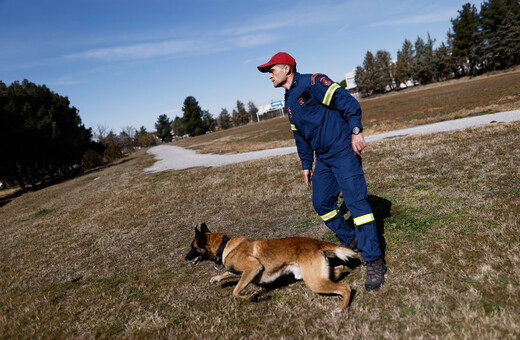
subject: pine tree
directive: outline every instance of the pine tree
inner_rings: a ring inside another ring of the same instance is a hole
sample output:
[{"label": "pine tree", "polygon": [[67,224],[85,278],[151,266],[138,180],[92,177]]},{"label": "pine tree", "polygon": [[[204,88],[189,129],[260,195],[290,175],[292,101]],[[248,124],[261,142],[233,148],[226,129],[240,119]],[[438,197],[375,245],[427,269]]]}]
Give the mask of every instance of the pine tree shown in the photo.
[{"label": "pine tree", "polygon": [[406,84],[407,81],[412,80],[412,68],[415,52],[413,48],[413,44],[409,40],[405,39],[402,48],[398,53],[398,58],[396,62],[395,67],[394,78],[398,89],[402,83]]},{"label": "pine tree", "polygon": [[[498,37],[500,26],[507,24],[506,17],[511,16],[507,21],[509,22],[513,21],[520,16],[520,2],[512,0],[489,0],[482,3],[480,14],[482,40],[481,45],[482,55],[485,61],[485,65],[487,69],[500,69],[508,66],[509,63],[504,59],[504,49],[503,51],[504,42],[500,40],[504,37],[504,27],[500,33],[500,37]],[[500,48],[500,52],[495,49]]]},{"label": "pine tree", "polygon": [[414,78],[418,80],[422,84],[426,84],[432,82],[434,75],[435,66],[435,62],[433,53],[433,49],[434,39],[433,41],[428,33],[428,38],[426,44],[422,38],[418,37],[415,43],[415,52],[416,52],[414,60],[412,67]]},{"label": "pine tree", "polygon": [[450,48],[443,41],[440,46],[434,51],[435,71],[435,78],[439,81],[445,80],[450,78],[454,74],[455,68],[451,54]]},{"label": "pine tree", "polygon": [[155,127],[157,134],[158,137],[164,142],[171,142],[172,140],[171,129],[172,129],[170,120],[167,116],[166,114],[161,114],[158,118],[157,122],[155,123]]},{"label": "pine tree", "polygon": [[474,73],[481,59],[478,53],[482,37],[479,33],[479,29],[480,19],[475,6],[468,3],[463,6],[462,10],[458,10],[458,17],[451,20],[452,24],[453,32],[450,37],[452,45],[452,50],[453,56],[457,64],[459,74]]},{"label": "pine tree", "polygon": [[184,128],[183,119],[179,117],[175,117],[175,118],[172,123],[172,129],[174,133],[177,137],[181,137],[185,135]]},{"label": "pine tree", "polygon": [[183,113],[183,128],[185,133],[194,136],[204,134],[207,130],[204,125],[202,117],[203,113],[196,99],[192,96],[188,96],[184,101],[184,105],[182,109]]},{"label": "pine tree", "polygon": [[248,114],[252,122],[258,122],[258,118],[257,113],[258,113],[258,109],[255,104],[251,101],[249,101],[248,104]]},{"label": "pine tree", "polygon": [[356,84],[357,88],[359,92],[363,96],[367,96],[368,94],[368,89],[365,83],[365,81],[366,77],[364,68],[361,66],[357,66],[355,71],[355,75],[354,80]]},{"label": "pine tree", "polygon": [[249,118],[247,110],[245,109],[245,105],[239,100],[237,100],[237,105],[235,109],[233,111],[233,122],[235,126],[245,125],[245,124],[249,123]]},{"label": "pine tree", "polygon": [[391,63],[391,57],[390,53],[384,50],[379,50],[376,54],[374,63],[375,61],[374,69],[375,73],[374,77],[376,82],[375,87],[376,85],[375,91],[382,93],[388,89],[392,89],[393,78],[390,65]]},{"label": "pine tree", "polygon": [[501,66],[508,67],[515,65],[520,64],[520,17],[512,12],[509,12],[504,19],[502,24],[498,28],[497,32],[493,41],[492,48],[495,51],[497,59],[501,60]]},{"label": "pine tree", "polygon": [[217,120],[217,124],[220,129],[227,129],[231,127],[231,118],[229,113],[227,109],[223,108],[222,108],[221,112],[218,117]]}]

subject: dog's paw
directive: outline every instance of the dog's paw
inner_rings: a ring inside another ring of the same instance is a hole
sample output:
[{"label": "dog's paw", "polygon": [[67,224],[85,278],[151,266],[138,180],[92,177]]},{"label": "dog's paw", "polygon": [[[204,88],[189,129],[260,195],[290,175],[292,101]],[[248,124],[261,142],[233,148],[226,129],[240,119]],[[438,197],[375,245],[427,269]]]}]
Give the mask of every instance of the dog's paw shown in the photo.
[{"label": "dog's paw", "polygon": [[271,297],[269,295],[259,292],[257,293],[256,293],[249,299],[253,302],[261,302],[266,301],[271,299]]},{"label": "dog's paw", "polygon": [[217,276],[215,276],[210,279],[210,284],[215,284],[219,282],[220,282],[220,278]]}]

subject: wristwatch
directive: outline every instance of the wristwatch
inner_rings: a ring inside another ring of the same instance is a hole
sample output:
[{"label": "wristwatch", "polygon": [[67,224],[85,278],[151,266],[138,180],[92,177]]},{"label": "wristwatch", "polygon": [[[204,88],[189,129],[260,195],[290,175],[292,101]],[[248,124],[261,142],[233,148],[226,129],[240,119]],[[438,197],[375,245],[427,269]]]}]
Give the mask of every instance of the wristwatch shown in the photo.
[{"label": "wristwatch", "polygon": [[352,130],[352,134],[357,135],[362,132],[362,129],[356,126],[356,128],[355,126]]}]

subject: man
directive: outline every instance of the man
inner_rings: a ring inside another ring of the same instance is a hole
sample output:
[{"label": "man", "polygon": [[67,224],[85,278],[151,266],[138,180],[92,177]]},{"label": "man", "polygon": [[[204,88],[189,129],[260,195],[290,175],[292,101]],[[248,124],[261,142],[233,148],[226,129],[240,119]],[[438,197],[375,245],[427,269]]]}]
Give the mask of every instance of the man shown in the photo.
[{"label": "man", "polygon": [[[285,88],[285,106],[293,132],[302,166],[305,184],[312,187],[314,208],[326,224],[337,236],[343,245],[359,249],[366,263],[367,273],[365,288],[369,290],[378,290],[384,282],[384,276],[386,269],[379,246],[375,220],[367,200],[367,190],[361,163],[361,153],[366,146],[362,131],[360,104],[347,91],[322,74],[300,74],[296,72],[296,62],[288,53],[278,52],[266,63],[257,67],[260,72],[269,73],[269,78],[275,87]],[[342,192],[345,203],[353,218],[355,227],[353,231],[349,226],[337,206],[340,191]],[[311,168],[316,157],[314,172]]]}]

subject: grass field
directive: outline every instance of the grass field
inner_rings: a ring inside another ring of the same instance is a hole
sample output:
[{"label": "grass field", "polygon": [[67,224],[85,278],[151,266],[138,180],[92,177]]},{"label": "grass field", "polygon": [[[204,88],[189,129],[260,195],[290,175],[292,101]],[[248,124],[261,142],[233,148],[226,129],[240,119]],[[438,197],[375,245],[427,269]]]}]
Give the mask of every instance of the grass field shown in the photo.
[{"label": "grass field", "polygon": [[[520,68],[513,70],[485,75],[473,78],[465,78],[411,88],[377,97],[360,100],[363,113],[363,124],[365,128],[364,134],[369,135],[424,124],[470,116],[486,114],[512,110],[520,107]],[[287,117],[282,117],[255,124],[222,131],[195,138],[190,138],[178,141],[176,145],[197,149],[205,153],[209,152],[222,154],[251,151],[295,145]],[[267,81],[266,86],[270,85]]]},{"label": "grass field", "polygon": [[[194,267],[184,261],[196,226],[205,221],[211,230],[256,238],[267,238],[303,235],[330,240],[334,238],[313,211],[310,191],[302,182],[299,160],[295,154],[213,168],[199,168],[144,175],[143,170],[155,161],[143,150],[115,165],[97,170],[78,178],[17,197],[0,209],[0,338],[231,338],[309,338],[400,339],[417,338],[482,339],[518,339],[520,334],[520,121],[440,134],[372,142],[364,153],[364,164],[371,203],[384,238],[388,272],[381,292],[364,292],[364,266],[359,262],[344,273],[342,281],[351,284],[356,291],[350,309],[335,318],[330,313],[340,302],[340,297],[315,294],[301,282],[282,282],[276,286],[254,288],[262,292],[264,298],[257,302],[237,300],[231,294],[237,280],[211,286],[208,279],[217,273],[209,261]],[[243,133],[242,145],[283,143],[284,139],[267,137],[247,142],[247,137],[264,133],[251,130]],[[519,83],[511,85],[513,93],[511,103],[519,103]],[[210,140],[194,140],[190,143],[210,145]],[[409,121],[424,119],[414,113]],[[231,137],[238,140],[240,134],[229,131]],[[400,95],[392,95],[394,101],[401,101]]]}]

